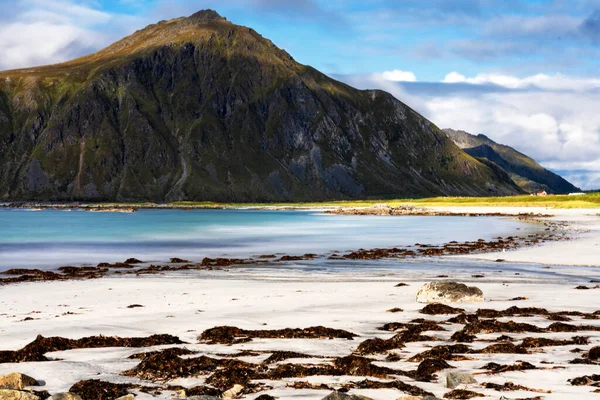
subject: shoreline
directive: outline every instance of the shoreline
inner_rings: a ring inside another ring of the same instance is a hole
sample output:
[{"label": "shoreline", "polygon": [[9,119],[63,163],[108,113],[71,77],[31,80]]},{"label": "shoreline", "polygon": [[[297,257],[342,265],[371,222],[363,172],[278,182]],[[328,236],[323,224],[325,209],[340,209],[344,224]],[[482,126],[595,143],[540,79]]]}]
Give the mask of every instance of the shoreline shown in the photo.
[{"label": "shoreline", "polygon": [[[526,223],[543,224],[546,228],[537,232],[519,236],[517,232],[513,235],[486,240],[482,238],[464,242],[452,241],[438,244],[416,243],[401,247],[381,247],[369,249],[360,248],[341,251],[331,250],[319,254],[310,252],[303,254],[269,253],[267,248],[265,254],[233,258],[226,256],[215,258],[205,257],[201,260],[170,258],[170,262],[152,263],[135,258],[131,258],[117,262],[101,262],[96,265],[85,264],[61,266],[54,269],[20,268],[11,268],[0,272],[0,285],[6,285],[32,282],[97,279],[117,275],[140,276],[162,274],[174,271],[204,271],[211,270],[260,267],[277,268],[293,267],[298,262],[309,262],[314,264],[338,261],[347,263],[369,261],[399,262],[409,260],[416,262],[425,262],[429,259],[463,255],[477,256],[500,250],[504,253],[524,247],[536,246],[538,243],[570,240],[569,232],[563,228],[562,223],[545,221],[540,215],[520,214],[515,219]],[[496,261],[505,261],[500,257]],[[445,213],[440,215],[449,216]]]}]

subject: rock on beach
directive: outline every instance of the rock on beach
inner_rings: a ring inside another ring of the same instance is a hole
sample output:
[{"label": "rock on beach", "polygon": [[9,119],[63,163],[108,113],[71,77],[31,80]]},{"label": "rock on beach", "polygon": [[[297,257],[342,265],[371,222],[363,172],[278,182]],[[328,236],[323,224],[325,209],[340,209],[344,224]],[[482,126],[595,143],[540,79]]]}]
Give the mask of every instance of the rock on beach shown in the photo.
[{"label": "rock on beach", "polygon": [[420,303],[456,303],[479,302],[484,302],[484,297],[483,293],[479,288],[472,286],[468,286],[464,284],[455,282],[431,282],[422,286],[417,293],[416,297],[416,301]]}]

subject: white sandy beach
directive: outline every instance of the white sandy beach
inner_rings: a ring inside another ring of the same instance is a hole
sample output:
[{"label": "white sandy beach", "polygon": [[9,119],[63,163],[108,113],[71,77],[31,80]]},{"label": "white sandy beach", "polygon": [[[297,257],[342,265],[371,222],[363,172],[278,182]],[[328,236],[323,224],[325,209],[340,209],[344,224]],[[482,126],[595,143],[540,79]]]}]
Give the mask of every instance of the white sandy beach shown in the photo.
[{"label": "white sandy beach", "polygon": [[441,207],[432,207],[432,209],[443,211],[463,211],[477,213],[496,212],[510,214],[525,212],[554,215],[549,220],[567,223],[569,229],[575,236],[575,240],[563,242],[554,242],[532,247],[518,249],[514,251],[499,253],[491,253],[462,256],[457,256],[487,260],[503,259],[509,262],[533,263],[553,265],[600,266],[600,211],[596,209],[552,209],[536,207],[519,208],[515,207],[467,207],[463,208]]},{"label": "white sandy beach", "polygon": [[[472,271],[456,273],[439,264],[426,271],[393,270],[387,273],[341,273],[264,270],[198,271],[141,277],[111,277],[94,280],[29,283],[0,286],[0,350],[15,350],[34,340],[36,335],[76,338],[95,335],[142,336],[164,333],[175,335],[190,345],[183,346],[210,355],[248,350],[290,350],[327,357],[339,357],[351,354],[362,340],[374,337],[389,338],[394,333],[378,331],[378,327],[389,322],[407,322],[419,317],[443,322],[451,316],[428,316],[418,312],[424,305],[415,302],[415,293],[422,284],[434,280],[436,275],[446,273],[453,280],[478,286],[484,293],[487,302],[456,305],[472,312],[480,308],[505,309],[512,306],[546,308],[550,311],[574,310],[585,312],[600,310],[600,289],[574,290],[583,278],[600,278],[600,269],[564,268],[559,265],[600,266],[600,219],[594,210],[552,210],[527,208],[527,212],[553,212],[556,220],[568,222],[580,237],[567,242],[555,242],[505,253],[468,256],[469,258],[555,265],[546,276],[538,274],[545,267],[537,266],[518,275],[492,271],[488,266],[484,278],[475,279],[470,276],[478,270],[476,261]],[[590,345],[549,347],[533,350],[532,354],[475,354],[472,361],[448,362],[457,368],[439,372],[439,382],[424,383],[401,377],[404,382],[416,385],[441,397],[450,390],[444,387],[446,373],[452,371],[476,372],[489,361],[507,364],[522,360],[548,369],[475,376],[479,382],[505,383],[509,381],[532,388],[553,391],[549,395],[522,391],[501,393],[472,384],[469,389],[486,395],[488,399],[498,399],[503,395],[510,399],[542,396],[546,399],[596,399],[593,386],[570,386],[567,379],[600,372],[600,366],[567,364],[571,360],[580,356],[569,351],[577,347],[589,348],[600,344],[600,332],[508,334],[518,340],[528,336],[567,339],[577,335],[590,337]],[[81,379],[99,379],[114,382],[141,382],[118,374],[135,366],[139,361],[126,358],[147,349],[124,349],[83,349],[50,354],[61,361],[12,364],[0,364],[0,375],[15,371],[25,373],[45,382],[44,389],[52,393],[64,391]],[[301,328],[318,325],[352,331],[360,336],[353,340],[258,339],[234,346],[198,344],[197,337],[203,330],[222,325],[228,325],[248,329]],[[274,387],[266,393],[282,399],[321,399],[330,392],[317,390],[298,390],[284,387],[286,382],[303,381],[332,385],[361,379],[357,377],[337,377],[323,376],[264,383]],[[408,343],[405,349],[397,350],[403,361],[384,362],[385,355],[374,356],[379,365],[406,370],[415,369],[418,364],[404,361],[430,346],[444,344],[461,325],[445,325],[447,332],[427,332],[443,341]],[[350,391],[377,399],[397,399],[403,393],[388,389]],[[542,317],[511,317],[498,320],[531,323],[545,328],[552,322]],[[170,382],[188,387],[203,383],[203,376]],[[574,316],[571,324],[600,325],[600,320],[584,320]],[[310,363],[327,362],[327,358],[285,361]],[[478,340],[498,338],[497,334],[478,334]],[[256,362],[266,358],[267,354],[241,359]],[[471,345],[475,350],[491,344],[477,341]],[[405,312],[391,314],[385,311],[398,306]],[[517,296],[528,297],[526,301],[508,301]],[[164,392],[160,398],[169,399],[174,393]],[[495,208],[487,210],[511,212],[516,210]],[[126,308],[132,304],[142,304],[144,308]],[[394,287],[398,282],[406,282],[410,286]],[[151,398],[145,394],[138,394],[139,399]],[[495,269],[502,270],[502,262]],[[246,397],[252,399],[262,393]]]}]

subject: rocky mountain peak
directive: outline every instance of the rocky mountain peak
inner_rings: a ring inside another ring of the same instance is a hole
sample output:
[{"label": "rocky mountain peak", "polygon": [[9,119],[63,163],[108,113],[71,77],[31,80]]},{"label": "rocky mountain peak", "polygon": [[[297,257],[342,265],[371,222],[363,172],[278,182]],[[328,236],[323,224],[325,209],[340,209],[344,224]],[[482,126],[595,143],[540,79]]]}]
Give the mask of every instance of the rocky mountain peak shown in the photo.
[{"label": "rocky mountain peak", "polygon": [[188,18],[190,20],[199,23],[208,23],[216,21],[223,21],[227,20],[215,11],[211,9],[204,9],[206,10],[201,10],[195,13]]}]

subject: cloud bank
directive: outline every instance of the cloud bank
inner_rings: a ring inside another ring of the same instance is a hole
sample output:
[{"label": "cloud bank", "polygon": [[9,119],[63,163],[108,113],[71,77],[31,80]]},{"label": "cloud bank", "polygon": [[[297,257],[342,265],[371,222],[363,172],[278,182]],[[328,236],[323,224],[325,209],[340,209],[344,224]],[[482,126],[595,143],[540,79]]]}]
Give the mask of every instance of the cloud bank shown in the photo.
[{"label": "cloud bank", "polygon": [[4,15],[0,19],[0,69],[13,69],[62,62],[94,51],[107,45],[121,36],[143,23],[142,19],[134,16],[107,12],[93,7],[93,3],[64,0],[53,1],[31,0],[22,0],[2,5]]},{"label": "cloud bank", "polygon": [[396,82],[386,78],[386,73],[360,76],[337,76],[343,80],[361,88],[379,88],[390,92],[442,128],[461,129],[474,134],[482,133],[500,143],[509,145],[534,158],[544,166],[559,173],[576,185],[586,189],[600,188],[600,112],[600,79],[571,77],[558,74],[552,76],[540,74],[522,78],[506,75],[484,74],[468,77],[456,72],[447,74],[441,83],[421,82]]}]

